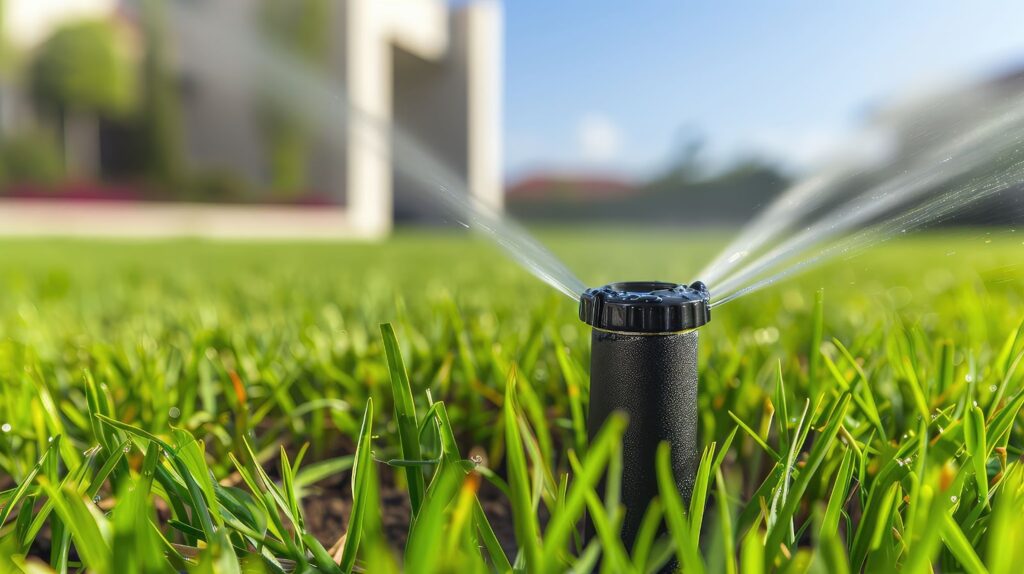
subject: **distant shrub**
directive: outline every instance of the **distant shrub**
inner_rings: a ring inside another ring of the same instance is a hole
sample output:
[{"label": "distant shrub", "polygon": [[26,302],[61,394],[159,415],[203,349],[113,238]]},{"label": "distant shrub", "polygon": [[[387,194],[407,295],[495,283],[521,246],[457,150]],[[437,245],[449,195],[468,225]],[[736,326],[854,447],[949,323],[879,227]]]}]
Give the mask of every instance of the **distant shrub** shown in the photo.
[{"label": "distant shrub", "polygon": [[12,184],[33,184],[52,185],[62,180],[64,173],[62,154],[59,147],[52,137],[42,132],[29,132],[13,136],[0,143],[0,180],[5,188]]},{"label": "distant shrub", "polygon": [[250,184],[242,177],[232,171],[224,169],[207,169],[190,176],[188,187],[184,196],[178,198],[188,200],[204,202],[224,202],[228,203],[243,202],[246,198],[250,189]]}]

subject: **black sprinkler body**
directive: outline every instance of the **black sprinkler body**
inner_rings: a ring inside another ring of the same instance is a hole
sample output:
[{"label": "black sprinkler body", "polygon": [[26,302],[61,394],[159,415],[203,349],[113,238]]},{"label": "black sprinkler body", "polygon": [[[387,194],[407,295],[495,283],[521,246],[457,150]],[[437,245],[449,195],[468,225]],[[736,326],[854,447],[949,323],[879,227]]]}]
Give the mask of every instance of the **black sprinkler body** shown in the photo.
[{"label": "black sprinkler body", "polygon": [[697,395],[698,391],[698,328],[710,320],[709,292],[702,282],[687,285],[659,282],[622,282],[587,290],[580,298],[580,319],[593,327],[588,431],[592,440],[610,413],[618,410],[627,413],[629,420],[623,441],[623,469],[621,496],[626,512],[622,528],[622,538],[627,548],[631,549],[648,504],[659,493],[654,463],[658,446],[661,441],[671,442],[671,459],[676,486],[686,501],[690,499],[699,462]]}]

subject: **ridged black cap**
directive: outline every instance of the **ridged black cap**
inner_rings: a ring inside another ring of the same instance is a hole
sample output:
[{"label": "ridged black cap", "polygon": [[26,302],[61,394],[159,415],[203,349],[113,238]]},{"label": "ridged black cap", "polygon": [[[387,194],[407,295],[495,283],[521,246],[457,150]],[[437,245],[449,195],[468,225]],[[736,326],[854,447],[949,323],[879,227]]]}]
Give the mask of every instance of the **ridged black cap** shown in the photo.
[{"label": "ridged black cap", "polygon": [[598,329],[624,333],[673,333],[700,327],[710,320],[710,294],[706,286],[698,281],[688,286],[680,284],[661,282],[621,282],[586,290],[580,298],[579,316],[582,321]]}]

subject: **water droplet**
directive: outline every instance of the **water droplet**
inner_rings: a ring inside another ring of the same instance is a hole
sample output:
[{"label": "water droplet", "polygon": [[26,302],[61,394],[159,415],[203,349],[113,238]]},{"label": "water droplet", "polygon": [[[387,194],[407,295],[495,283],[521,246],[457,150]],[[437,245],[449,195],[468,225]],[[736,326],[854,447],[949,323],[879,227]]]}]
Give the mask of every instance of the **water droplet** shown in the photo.
[{"label": "water droplet", "polygon": [[4,433],[8,433],[12,430],[12,426],[8,423],[4,423],[1,427],[0,425],[0,430]]},{"label": "water droplet", "polygon": [[990,385],[989,390],[991,392],[995,392],[999,389],[998,388],[997,386],[993,384],[994,385]]},{"label": "water droplet", "polygon": [[176,407],[171,407],[168,412],[170,418],[177,419],[181,414],[180,410]]},{"label": "water droplet", "polygon": [[123,450],[124,453],[130,453],[132,448],[130,444],[128,445],[126,445]]},{"label": "water droplet", "polygon": [[972,401],[973,405],[972,406],[976,407],[978,406],[978,402],[976,400]]},{"label": "water droplet", "polygon": [[732,254],[728,259],[728,263],[734,263],[747,255],[749,253],[746,251],[739,251]]},{"label": "water droplet", "polygon": [[958,499],[959,498],[955,495],[953,495],[950,497],[950,501],[954,503],[956,503]]},{"label": "water droplet", "polygon": [[92,498],[93,503],[99,503],[101,499],[102,498],[98,495],[97,495]]},{"label": "water droplet", "polygon": [[965,376],[965,381],[968,382],[972,382],[973,380],[973,375],[969,373]]},{"label": "water droplet", "polygon": [[53,436],[49,436],[47,440],[48,443],[52,443],[54,439],[54,437]]}]

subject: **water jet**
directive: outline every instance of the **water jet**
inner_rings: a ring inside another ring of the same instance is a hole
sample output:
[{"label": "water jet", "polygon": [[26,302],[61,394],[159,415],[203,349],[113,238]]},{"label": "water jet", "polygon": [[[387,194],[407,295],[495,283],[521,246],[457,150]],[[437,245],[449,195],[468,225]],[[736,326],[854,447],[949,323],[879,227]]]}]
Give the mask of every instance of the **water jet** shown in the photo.
[{"label": "water jet", "polygon": [[689,501],[699,462],[698,411],[698,329],[710,320],[710,292],[699,280],[689,285],[649,281],[615,283],[586,290],[580,298],[579,318],[592,327],[591,381],[588,431],[592,440],[608,416],[615,411],[627,413],[629,421],[623,440],[621,499],[626,511],[620,534],[628,549],[632,547],[648,504],[659,493],[654,462],[658,446],[663,440],[671,443],[671,462],[676,485],[684,500]]}]

